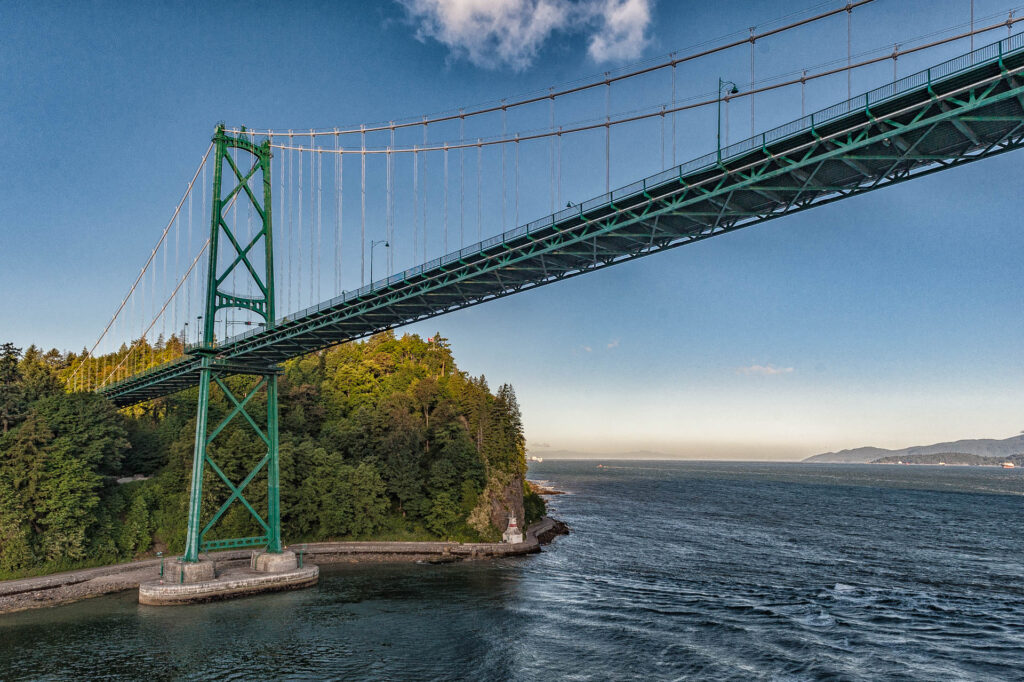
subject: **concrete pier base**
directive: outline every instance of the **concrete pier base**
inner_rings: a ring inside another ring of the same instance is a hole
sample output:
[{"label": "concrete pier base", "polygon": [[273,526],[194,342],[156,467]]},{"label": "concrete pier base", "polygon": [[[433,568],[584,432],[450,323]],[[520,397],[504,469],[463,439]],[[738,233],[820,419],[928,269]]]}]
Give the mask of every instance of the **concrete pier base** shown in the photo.
[{"label": "concrete pier base", "polygon": [[278,573],[297,570],[298,566],[298,561],[295,553],[287,550],[277,554],[267,553],[261,553],[254,556],[251,566],[255,571],[266,573]]},{"label": "concrete pier base", "polygon": [[170,565],[171,570],[167,572],[167,578],[168,582],[175,581],[182,584],[189,584],[210,581],[216,577],[216,566],[214,561],[207,560],[194,562],[188,562],[177,560]]},{"label": "concrete pier base", "polygon": [[268,592],[297,589],[313,586],[318,582],[319,567],[307,564],[299,569],[294,552],[285,552],[278,554],[257,554],[251,560],[249,566],[231,567],[217,571],[212,561],[188,563],[175,562],[163,580],[139,584],[139,603],[147,605],[169,605],[198,603],[232,598]]}]

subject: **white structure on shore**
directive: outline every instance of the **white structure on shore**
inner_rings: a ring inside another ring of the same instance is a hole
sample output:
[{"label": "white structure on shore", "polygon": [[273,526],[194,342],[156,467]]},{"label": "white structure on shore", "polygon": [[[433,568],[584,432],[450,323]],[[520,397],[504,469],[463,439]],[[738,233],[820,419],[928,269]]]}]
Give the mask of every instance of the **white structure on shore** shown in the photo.
[{"label": "white structure on shore", "polygon": [[511,544],[515,544],[523,542],[523,535],[518,526],[517,520],[514,515],[510,515],[507,528],[504,532],[502,538],[504,543]]}]

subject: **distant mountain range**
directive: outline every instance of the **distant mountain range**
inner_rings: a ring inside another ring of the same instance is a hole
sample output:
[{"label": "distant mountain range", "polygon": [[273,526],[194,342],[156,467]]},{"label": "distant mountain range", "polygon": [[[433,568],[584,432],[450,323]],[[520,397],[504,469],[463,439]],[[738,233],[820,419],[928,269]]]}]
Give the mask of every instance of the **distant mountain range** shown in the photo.
[{"label": "distant mountain range", "polygon": [[897,458],[921,455],[956,453],[976,455],[987,457],[1006,457],[1024,452],[1024,434],[1001,440],[993,439],[967,439],[922,446],[916,446],[895,450],[873,447],[864,447],[814,455],[803,460],[805,462],[834,463],[869,463],[882,458]]},{"label": "distant mountain range", "polygon": [[924,454],[889,456],[873,461],[877,464],[913,464],[938,465],[999,466],[1007,462],[1019,467],[1024,465],[1024,454],[1020,454],[994,457],[960,453],[941,453],[939,454]]}]

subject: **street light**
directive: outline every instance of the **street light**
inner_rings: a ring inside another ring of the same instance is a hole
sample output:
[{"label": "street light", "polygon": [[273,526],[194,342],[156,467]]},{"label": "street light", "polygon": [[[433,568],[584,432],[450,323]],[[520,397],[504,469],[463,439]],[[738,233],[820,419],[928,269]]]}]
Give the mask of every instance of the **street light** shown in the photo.
[{"label": "street light", "polygon": [[390,248],[390,245],[387,240],[372,240],[371,243],[370,275],[370,284],[372,287],[374,280],[373,276],[374,254],[374,248],[379,245],[382,245],[386,248]]},{"label": "street light", "polygon": [[719,76],[718,83],[718,97],[717,102],[718,114],[717,118],[718,122],[717,143],[717,158],[719,166],[722,162],[721,147],[721,108],[723,87],[727,85],[732,86],[727,94],[733,95],[739,92],[737,85],[731,81],[725,81]]}]

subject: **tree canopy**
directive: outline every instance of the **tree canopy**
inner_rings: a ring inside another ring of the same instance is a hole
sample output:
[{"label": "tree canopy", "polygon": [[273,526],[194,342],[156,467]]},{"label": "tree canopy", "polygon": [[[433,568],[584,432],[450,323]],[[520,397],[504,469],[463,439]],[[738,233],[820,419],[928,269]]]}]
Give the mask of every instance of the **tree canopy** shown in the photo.
[{"label": "tree canopy", "polygon": [[[498,540],[510,512],[527,524],[544,511],[532,497],[524,508],[525,441],[520,410],[513,388],[506,383],[492,394],[484,377],[471,377],[457,368],[447,340],[438,334],[430,339],[388,332],[286,362],[280,381],[280,444],[282,525],[285,542],[368,538]],[[157,549],[173,553],[183,550],[195,425],[196,388],[120,411],[96,393],[65,393],[63,380],[82,357],[30,347],[23,352],[9,343],[0,345],[0,574],[8,575],[126,559]],[[231,422],[210,446],[210,455],[236,485],[265,453],[265,445],[242,419]],[[236,503],[208,535],[208,539],[262,534],[248,511]],[[204,518],[208,518],[230,492],[215,475],[204,477]],[[257,509],[266,509],[266,477],[257,477],[244,493]],[[216,424],[232,407],[219,390],[212,390],[210,423]],[[236,395],[255,385],[252,377],[234,377],[227,381]],[[253,416],[265,414],[265,393],[259,392],[250,403]],[[174,337],[158,346],[167,353],[181,352]],[[123,483],[132,475],[146,480]]]}]

